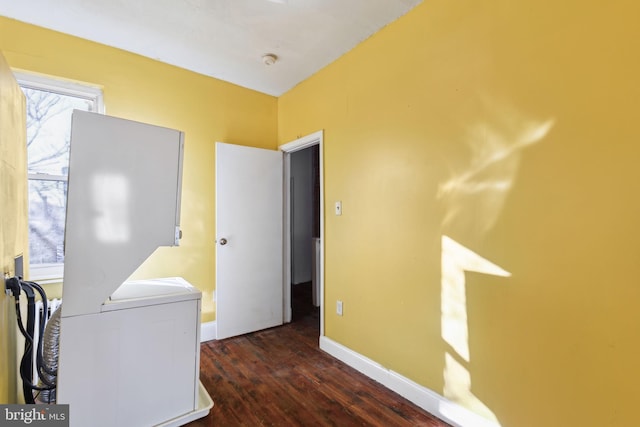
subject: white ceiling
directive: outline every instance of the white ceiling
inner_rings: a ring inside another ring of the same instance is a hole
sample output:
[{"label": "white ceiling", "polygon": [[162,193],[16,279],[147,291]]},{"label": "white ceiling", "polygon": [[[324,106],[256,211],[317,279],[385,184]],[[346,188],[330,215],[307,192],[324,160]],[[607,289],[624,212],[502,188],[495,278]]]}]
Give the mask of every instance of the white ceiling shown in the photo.
[{"label": "white ceiling", "polygon": [[[272,95],[279,96],[330,63],[385,26],[410,10],[423,0],[0,0],[0,15],[115,47]],[[270,66],[263,64],[262,56],[268,52],[277,55],[278,61]]]}]

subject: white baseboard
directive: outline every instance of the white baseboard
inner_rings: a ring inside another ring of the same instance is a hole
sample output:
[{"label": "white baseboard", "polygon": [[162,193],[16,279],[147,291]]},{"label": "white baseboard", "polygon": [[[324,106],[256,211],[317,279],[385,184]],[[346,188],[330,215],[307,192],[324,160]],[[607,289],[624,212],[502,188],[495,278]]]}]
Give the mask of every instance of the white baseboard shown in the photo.
[{"label": "white baseboard", "polygon": [[211,321],[209,322],[201,323],[201,327],[200,342],[204,342],[213,340],[217,339],[217,325],[215,321]]},{"label": "white baseboard", "polygon": [[326,337],[321,335],[319,348],[407,399],[424,410],[457,427],[501,427],[498,423],[488,420],[449,400],[435,392],[414,382],[395,372],[387,369],[378,363]]}]

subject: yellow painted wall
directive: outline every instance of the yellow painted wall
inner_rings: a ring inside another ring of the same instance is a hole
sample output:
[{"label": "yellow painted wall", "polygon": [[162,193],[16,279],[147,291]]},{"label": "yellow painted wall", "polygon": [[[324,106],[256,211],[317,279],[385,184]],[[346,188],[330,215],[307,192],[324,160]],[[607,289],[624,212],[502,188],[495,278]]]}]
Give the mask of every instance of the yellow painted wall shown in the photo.
[{"label": "yellow painted wall", "polygon": [[[279,99],[279,139],[281,143],[320,129],[325,129],[324,166],[326,207],[326,334],[330,338],[443,395],[447,395],[504,426],[636,426],[640,351],[640,166],[640,54],[639,2],[615,1],[603,5],[593,2],[535,0],[427,1]],[[443,263],[443,234],[510,273],[509,277],[476,273],[458,274],[465,255],[448,253]],[[468,324],[467,362],[460,350],[442,337],[444,322],[455,325]],[[343,201],[343,216],[333,216],[332,207],[335,200]],[[336,299],[345,301],[342,318],[333,312]],[[459,295],[450,295],[453,282],[465,288]],[[471,384],[465,395],[465,371]],[[447,264],[452,255],[459,267]]]},{"label": "yellow painted wall", "polygon": [[[14,267],[14,258],[20,255],[27,257],[27,191],[25,99],[4,57],[0,50],[0,199],[4,210],[0,216],[0,264],[2,277],[15,275]],[[15,357],[16,333],[13,299],[5,295],[3,281],[0,297],[0,403],[16,403],[15,387],[16,379]]]},{"label": "yellow painted wall", "polygon": [[[214,143],[218,141],[276,149],[277,138],[277,99],[273,97],[109,47],[59,33],[0,17],[0,45],[11,67],[97,85],[103,88],[106,114],[177,129],[185,132],[185,146],[181,222],[183,237],[179,247],[160,248],[134,274],[133,278],[181,276],[203,291],[203,321],[215,320],[212,296],[215,285],[214,256]],[[51,290],[59,294],[59,287]]]}]

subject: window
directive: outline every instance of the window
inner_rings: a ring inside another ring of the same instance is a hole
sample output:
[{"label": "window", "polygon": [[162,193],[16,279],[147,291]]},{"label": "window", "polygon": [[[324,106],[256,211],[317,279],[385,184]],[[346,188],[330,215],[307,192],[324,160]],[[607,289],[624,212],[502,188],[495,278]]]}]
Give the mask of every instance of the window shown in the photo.
[{"label": "window", "polygon": [[102,92],[99,88],[23,73],[16,72],[16,77],[26,97],[29,212],[29,232],[30,278],[38,281],[57,280],[62,279],[64,256],[64,235],[71,124],[71,114],[74,109],[88,111],[103,112]]}]

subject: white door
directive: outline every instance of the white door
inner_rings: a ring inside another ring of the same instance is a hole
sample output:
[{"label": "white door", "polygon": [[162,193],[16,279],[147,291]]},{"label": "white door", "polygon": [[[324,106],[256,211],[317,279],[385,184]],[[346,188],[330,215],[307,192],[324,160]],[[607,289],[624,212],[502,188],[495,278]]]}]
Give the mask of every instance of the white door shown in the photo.
[{"label": "white door", "polygon": [[217,338],[221,339],[283,324],[283,245],[282,152],[222,143],[216,143],[216,285],[216,312]]}]

